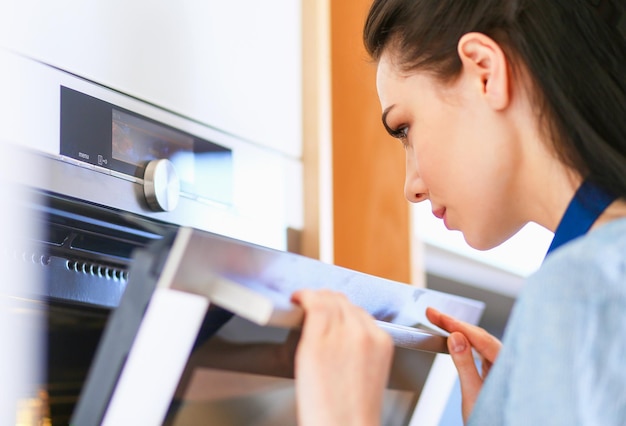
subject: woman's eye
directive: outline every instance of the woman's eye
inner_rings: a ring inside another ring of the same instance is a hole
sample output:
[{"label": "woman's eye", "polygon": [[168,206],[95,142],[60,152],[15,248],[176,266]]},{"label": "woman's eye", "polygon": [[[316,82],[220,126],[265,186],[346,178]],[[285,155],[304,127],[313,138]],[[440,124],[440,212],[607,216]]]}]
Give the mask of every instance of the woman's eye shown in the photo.
[{"label": "woman's eye", "polygon": [[405,147],[407,146],[408,142],[408,133],[409,129],[408,126],[404,126],[394,130],[394,131],[392,136],[400,140]]},{"label": "woman's eye", "polygon": [[400,129],[401,136],[399,137],[402,139],[407,139],[408,137],[408,132],[409,128],[408,127],[404,127]]}]

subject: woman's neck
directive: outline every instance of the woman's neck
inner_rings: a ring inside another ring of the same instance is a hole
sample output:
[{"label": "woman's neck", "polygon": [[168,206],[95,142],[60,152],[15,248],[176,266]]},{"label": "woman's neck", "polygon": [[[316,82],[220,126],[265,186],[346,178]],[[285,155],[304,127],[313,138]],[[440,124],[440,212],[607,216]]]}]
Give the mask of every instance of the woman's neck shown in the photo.
[{"label": "woman's neck", "polygon": [[595,229],[605,224],[617,219],[626,218],[626,200],[618,199],[612,203],[594,223],[591,229]]}]

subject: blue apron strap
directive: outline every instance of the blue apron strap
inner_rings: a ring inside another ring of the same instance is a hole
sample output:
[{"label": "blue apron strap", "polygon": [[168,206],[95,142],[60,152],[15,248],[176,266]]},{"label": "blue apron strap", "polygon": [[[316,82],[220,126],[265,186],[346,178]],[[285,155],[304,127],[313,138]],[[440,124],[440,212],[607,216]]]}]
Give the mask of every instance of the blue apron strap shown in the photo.
[{"label": "blue apron strap", "polygon": [[547,254],[548,255],[562,245],[586,233],[597,219],[604,211],[617,197],[609,193],[587,180],[585,180],[576,192],[574,197],[565,212],[557,228]]}]

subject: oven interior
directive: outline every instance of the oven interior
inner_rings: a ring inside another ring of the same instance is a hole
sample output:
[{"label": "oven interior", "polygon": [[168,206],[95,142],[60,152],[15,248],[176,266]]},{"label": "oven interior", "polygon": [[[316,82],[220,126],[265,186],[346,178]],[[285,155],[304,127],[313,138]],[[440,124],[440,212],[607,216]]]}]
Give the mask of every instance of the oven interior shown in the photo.
[{"label": "oven interior", "polygon": [[31,227],[32,233],[25,236],[24,249],[18,247],[4,253],[28,268],[34,268],[43,281],[38,294],[32,294],[24,303],[25,311],[41,317],[43,325],[44,383],[40,384],[42,405],[52,424],[68,424],[110,312],[119,302],[128,281],[128,270],[134,250],[162,237],[172,225],[150,221],[150,231],[141,227],[146,220],[138,217],[134,218],[135,223],[128,222],[128,216],[112,209],[48,192],[36,191],[25,187],[25,203],[36,223]]}]

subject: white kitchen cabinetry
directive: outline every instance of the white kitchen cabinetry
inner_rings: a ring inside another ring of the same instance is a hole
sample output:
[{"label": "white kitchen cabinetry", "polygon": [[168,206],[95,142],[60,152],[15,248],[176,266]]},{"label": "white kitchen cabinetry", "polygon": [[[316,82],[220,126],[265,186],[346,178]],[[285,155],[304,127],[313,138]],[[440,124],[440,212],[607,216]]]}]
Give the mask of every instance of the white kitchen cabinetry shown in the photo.
[{"label": "white kitchen cabinetry", "polygon": [[0,45],[175,112],[236,136],[295,158],[301,157],[301,6],[299,1],[287,0],[186,0],[174,1],[152,0],[63,0],[50,2],[45,0],[3,0],[0,6]]}]

